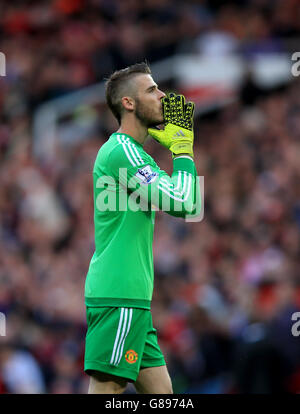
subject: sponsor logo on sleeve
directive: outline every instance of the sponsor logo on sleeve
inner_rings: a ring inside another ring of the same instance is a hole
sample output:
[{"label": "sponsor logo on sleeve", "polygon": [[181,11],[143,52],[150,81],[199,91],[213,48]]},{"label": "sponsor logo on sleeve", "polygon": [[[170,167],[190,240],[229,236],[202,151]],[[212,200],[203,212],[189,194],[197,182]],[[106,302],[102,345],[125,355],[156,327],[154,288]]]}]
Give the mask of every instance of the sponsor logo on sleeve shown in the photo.
[{"label": "sponsor logo on sleeve", "polygon": [[145,166],[145,167],[138,169],[138,171],[135,175],[140,179],[142,184],[149,184],[155,181],[158,176],[158,173],[153,171],[149,165]]}]

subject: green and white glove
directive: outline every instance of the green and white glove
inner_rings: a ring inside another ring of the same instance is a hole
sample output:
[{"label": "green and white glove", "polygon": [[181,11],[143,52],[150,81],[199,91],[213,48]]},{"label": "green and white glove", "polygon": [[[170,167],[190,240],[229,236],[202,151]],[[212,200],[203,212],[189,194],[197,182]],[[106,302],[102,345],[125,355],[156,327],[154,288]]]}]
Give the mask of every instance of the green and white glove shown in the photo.
[{"label": "green and white glove", "polygon": [[178,95],[171,93],[162,99],[163,111],[165,123],[165,128],[161,130],[153,128],[148,128],[148,133],[156,140],[171,151],[173,156],[180,154],[187,154],[193,157],[193,143],[194,139],[193,126],[194,104],[193,102],[185,103],[185,97],[182,95]]}]

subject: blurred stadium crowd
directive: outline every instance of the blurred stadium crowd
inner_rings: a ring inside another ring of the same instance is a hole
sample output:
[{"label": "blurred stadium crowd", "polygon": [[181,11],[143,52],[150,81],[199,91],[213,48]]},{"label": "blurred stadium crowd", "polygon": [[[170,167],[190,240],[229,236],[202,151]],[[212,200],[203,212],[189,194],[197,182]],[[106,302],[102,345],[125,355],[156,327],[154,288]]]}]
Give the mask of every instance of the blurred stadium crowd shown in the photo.
[{"label": "blurred stadium crowd", "polygon": [[[300,4],[298,0],[278,1],[238,1],[221,6],[219,1],[123,0],[18,0],[0,3],[0,50],[6,54],[8,75],[0,80],[0,310],[6,317],[6,337],[0,337],[0,393],[83,393],[87,391],[88,378],[83,372],[85,326],[84,289],[85,277],[94,248],[92,168],[98,150],[112,132],[113,124],[105,107],[97,107],[101,126],[88,139],[65,150],[57,145],[55,159],[41,163],[32,154],[32,117],[37,106],[47,100],[101,80],[114,70],[145,59],[151,63],[182,50],[204,53],[212,50],[212,39],[218,38],[226,52],[246,53],[259,46],[266,51],[281,49],[300,34]],[[204,219],[199,223],[188,223],[157,212],[154,246],[155,270],[155,287],[152,314],[176,393],[243,393],[300,392],[300,338],[292,335],[292,313],[300,310],[299,240],[300,214],[300,83],[296,80],[273,91],[262,91],[246,78],[237,100],[221,110],[198,116],[195,122],[195,158],[199,175],[204,176]],[[169,153],[152,140],[145,145],[161,168],[171,173],[172,164]]]}]

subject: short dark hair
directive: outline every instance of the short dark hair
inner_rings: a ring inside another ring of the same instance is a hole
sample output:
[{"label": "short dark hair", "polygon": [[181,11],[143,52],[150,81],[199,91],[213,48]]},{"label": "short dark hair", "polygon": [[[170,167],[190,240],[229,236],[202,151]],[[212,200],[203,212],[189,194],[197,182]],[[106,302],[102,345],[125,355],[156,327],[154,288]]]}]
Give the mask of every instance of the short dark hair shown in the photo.
[{"label": "short dark hair", "polygon": [[120,124],[123,111],[123,107],[121,101],[122,97],[130,92],[129,81],[133,76],[140,74],[151,74],[150,68],[146,62],[137,63],[123,69],[114,72],[106,81],[106,101],[109,107],[114,115],[117,119]]}]

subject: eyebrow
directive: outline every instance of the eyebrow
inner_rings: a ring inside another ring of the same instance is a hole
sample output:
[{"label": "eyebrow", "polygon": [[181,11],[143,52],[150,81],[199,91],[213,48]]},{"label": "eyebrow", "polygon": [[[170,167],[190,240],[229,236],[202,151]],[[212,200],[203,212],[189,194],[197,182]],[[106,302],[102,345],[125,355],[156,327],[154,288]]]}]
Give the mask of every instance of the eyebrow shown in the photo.
[{"label": "eyebrow", "polygon": [[148,91],[149,91],[159,86],[156,84],[154,84],[150,86],[145,90]]}]

